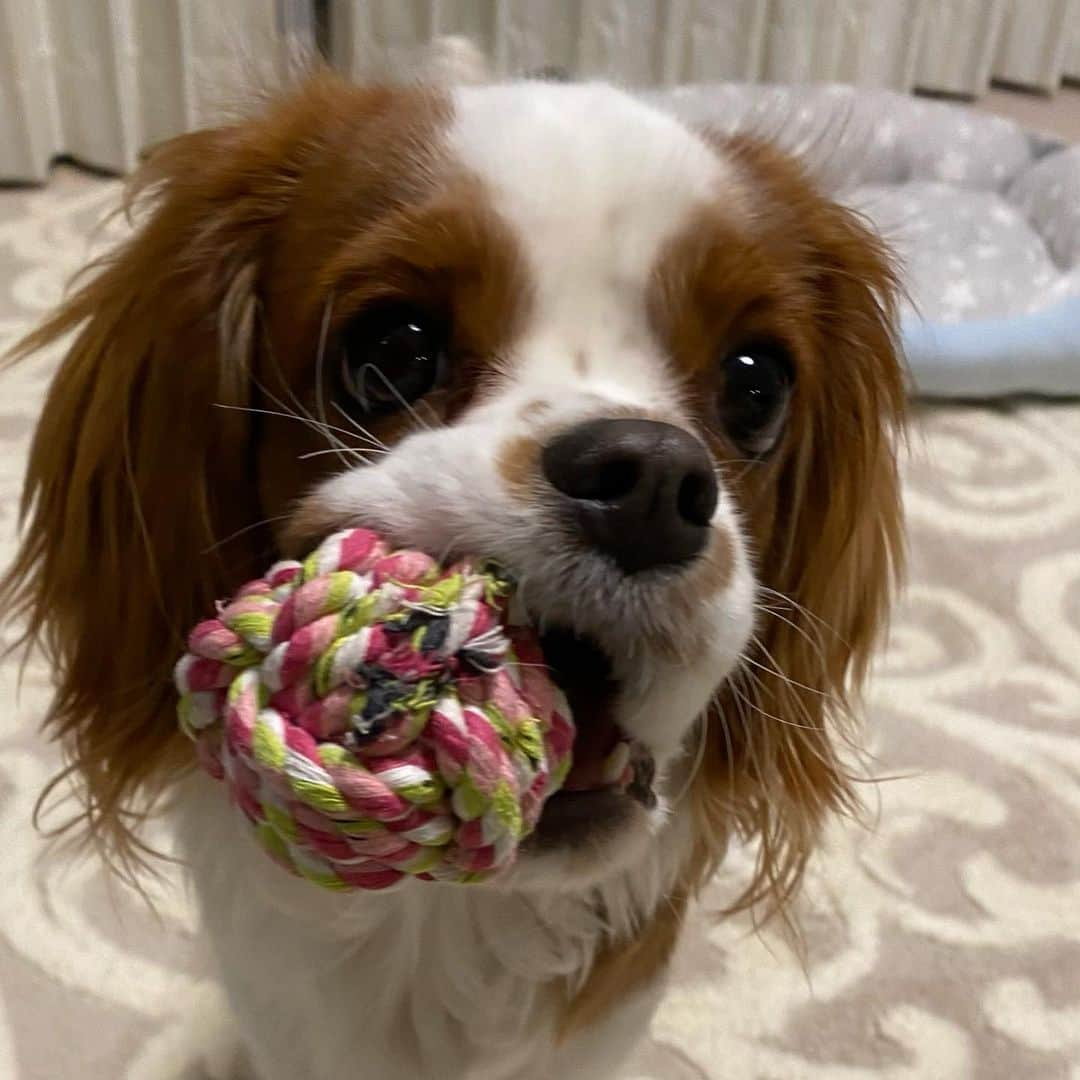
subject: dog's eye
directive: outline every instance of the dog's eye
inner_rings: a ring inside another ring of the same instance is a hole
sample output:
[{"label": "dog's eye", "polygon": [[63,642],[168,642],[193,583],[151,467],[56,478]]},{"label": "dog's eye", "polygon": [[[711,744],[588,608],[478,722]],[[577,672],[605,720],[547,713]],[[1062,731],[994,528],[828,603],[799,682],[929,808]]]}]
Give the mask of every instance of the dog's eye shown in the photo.
[{"label": "dog's eye", "polygon": [[340,377],[343,390],[359,407],[365,415],[387,414],[404,408],[437,387],[445,376],[447,345],[447,333],[442,321],[435,315],[407,305],[391,305],[361,314],[347,326],[342,339]]},{"label": "dog's eye", "polygon": [[741,451],[756,456],[767,453],[778,440],[785,419],[793,381],[790,361],[782,349],[769,345],[761,346],[754,345],[733,350],[723,360],[723,385],[720,401],[720,415],[725,430]]}]

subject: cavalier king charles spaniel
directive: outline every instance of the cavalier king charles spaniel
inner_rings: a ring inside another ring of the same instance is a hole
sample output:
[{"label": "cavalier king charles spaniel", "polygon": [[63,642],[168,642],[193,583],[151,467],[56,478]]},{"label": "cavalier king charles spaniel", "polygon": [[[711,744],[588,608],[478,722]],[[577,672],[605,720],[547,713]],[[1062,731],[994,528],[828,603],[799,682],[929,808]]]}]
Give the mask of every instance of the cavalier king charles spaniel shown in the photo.
[{"label": "cavalier king charles spaniel", "polygon": [[[906,393],[892,329],[895,282],[882,242],[852,214],[818,192],[804,168],[763,139],[698,130],[610,86],[526,82],[458,88],[356,86],[322,73],[243,122],[181,136],[153,151],[133,181],[140,226],[21,348],[23,353],[75,335],[50,389],[32,448],[23,505],[25,535],[3,597],[49,654],[59,682],[46,728],[62,742],[84,798],[83,824],[114,860],[139,861],[138,823],[156,805],[172,814],[250,1069],[262,1080],[610,1077],[649,1022],[689,899],[710,878],[731,838],[755,840],[756,867],[738,904],[782,903],[794,890],[827,816],[855,802],[838,744],[886,611],[903,544],[895,449]],[[239,584],[332,531],[359,524],[442,558],[471,552],[496,558],[513,573],[578,722],[577,765],[584,773],[614,732],[629,742],[636,776],[625,792],[597,785],[553,796],[509,876],[474,889],[410,882],[386,893],[327,893],[284,873],[256,847],[218,787],[193,769],[193,749],[176,724],[170,673],[190,625]]]}]

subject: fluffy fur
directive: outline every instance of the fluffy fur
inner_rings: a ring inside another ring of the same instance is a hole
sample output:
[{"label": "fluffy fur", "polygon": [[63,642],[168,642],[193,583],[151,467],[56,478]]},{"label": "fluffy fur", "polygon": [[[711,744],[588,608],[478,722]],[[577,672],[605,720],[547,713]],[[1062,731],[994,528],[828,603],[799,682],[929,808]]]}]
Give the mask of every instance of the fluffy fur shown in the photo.
[{"label": "fluffy fur", "polygon": [[[827,815],[854,802],[836,742],[884,619],[902,531],[892,438],[902,422],[904,387],[891,333],[893,279],[881,245],[861,223],[818,193],[798,165],[756,140],[698,133],[610,88],[532,83],[458,90],[356,88],[324,75],[247,122],[182,137],[156,150],[133,183],[141,225],[19,350],[26,354],[74,330],[75,339],[52,386],[32,449],[24,499],[24,542],[1,598],[51,656],[59,682],[46,730],[62,742],[83,799],[82,822],[107,854],[127,866],[139,858],[137,822],[168,795],[242,1038],[261,1078],[609,1076],[654,1006],[686,902],[716,867],[732,835],[758,838],[758,865],[742,903],[790,896]],[[326,895],[281,873],[254,848],[214,786],[191,773],[190,748],[177,736],[168,674],[190,624],[277,554],[344,524],[367,524],[440,555],[481,550],[510,564],[538,621],[568,625],[598,641],[615,663],[618,720],[658,761],[658,807],[629,811],[615,828],[530,853],[501,888],[446,889],[414,883],[390,895]],[[559,525],[537,466],[541,446],[579,419],[612,416],[657,418],[693,430],[712,450],[722,489],[705,553],[682,572],[624,578]],[[335,343],[357,313],[388,296],[436,307],[452,315],[454,371],[448,384],[411,409],[359,431],[334,398]],[[795,364],[795,388],[783,435],[766,459],[743,461],[710,411],[717,357],[743,339],[781,340]]]}]

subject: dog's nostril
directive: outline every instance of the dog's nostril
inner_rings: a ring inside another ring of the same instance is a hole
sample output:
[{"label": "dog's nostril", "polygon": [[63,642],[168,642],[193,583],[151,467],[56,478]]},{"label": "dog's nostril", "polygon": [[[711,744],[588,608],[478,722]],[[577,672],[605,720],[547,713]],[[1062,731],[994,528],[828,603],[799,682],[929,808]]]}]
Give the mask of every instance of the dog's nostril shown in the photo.
[{"label": "dog's nostril", "polygon": [[681,427],[648,420],[602,419],[585,422],[555,438],[542,452],[542,469],[549,483],[566,498],[583,540],[611,557],[626,573],[685,562],[699,554],[705,545],[718,494],[712,461],[703,443]]},{"label": "dog's nostril", "polygon": [[693,525],[707,526],[716,510],[717,500],[717,486],[711,471],[707,473],[687,473],[678,489],[677,502],[678,510],[683,519]]},{"label": "dog's nostril", "polygon": [[633,491],[639,480],[640,468],[634,460],[624,459],[601,463],[582,485],[583,493],[571,496],[577,498],[586,498],[602,502],[613,502],[625,497]]}]

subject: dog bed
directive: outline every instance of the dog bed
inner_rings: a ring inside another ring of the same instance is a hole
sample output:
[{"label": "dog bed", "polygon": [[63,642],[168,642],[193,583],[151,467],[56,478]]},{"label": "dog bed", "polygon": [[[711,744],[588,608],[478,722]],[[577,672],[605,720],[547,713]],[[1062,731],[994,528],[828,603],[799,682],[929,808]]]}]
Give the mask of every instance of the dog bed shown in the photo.
[{"label": "dog bed", "polygon": [[1008,120],[949,104],[892,93],[833,86],[806,88],[724,84],[674,88],[650,96],[685,119],[727,131],[756,130],[804,156],[837,197],[870,218],[900,256],[906,296],[902,308],[902,340],[917,392],[931,396],[982,397],[1021,393],[1080,395],[1080,146],[1069,146],[1026,131]]}]

